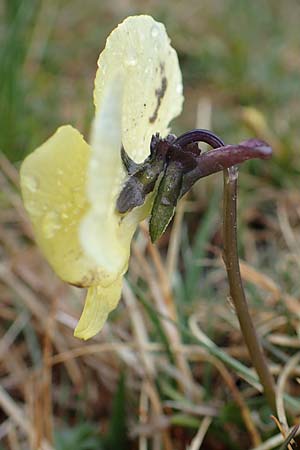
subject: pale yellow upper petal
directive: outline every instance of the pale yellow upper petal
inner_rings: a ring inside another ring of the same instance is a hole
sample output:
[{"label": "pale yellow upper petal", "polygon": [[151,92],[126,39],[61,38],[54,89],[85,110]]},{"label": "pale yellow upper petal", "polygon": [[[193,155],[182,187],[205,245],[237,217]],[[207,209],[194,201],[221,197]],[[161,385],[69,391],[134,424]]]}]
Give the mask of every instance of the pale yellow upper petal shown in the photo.
[{"label": "pale yellow upper petal", "polygon": [[85,340],[91,338],[101,330],[106,320],[109,313],[114,309],[115,309],[120,299],[122,286],[122,277],[120,277],[113,283],[106,287],[98,286],[94,286],[88,289],[88,291],[83,311],[79,322],[74,332],[74,336]]},{"label": "pale yellow upper petal", "polygon": [[80,244],[78,231],[80,223],[88,208],[88,203],[86,193],[86,177],[88,161],[90,157],[90,148],[78,131],[70,126],[63,126],[57,130],[55,134],[25,159],[21,167],[20,176],[21,187],[24,204],[33,225],[36,240],[42,251],[52,267],[63,280],[79,286],[88,286],[99,283],[99,279],[105,279],[105,273],[84,253]]},{"label": "pale yellow upper petal", "polygon": [[124,174],[120,155],[121,143],[122,104],[123,84],[119,74],[115,74],[114,78],[107,84],[105,94],[100,108],[97,112],[92,128],[91,137],[91,145],[93,149],[87,171],[87,183],[86,187],[89,207],[81,225],[80,234],[81,245],[88,255],[109,274],[110,282],[115,279],[126,270],[129,256],[129,245],[124,246],[120,231],[121,216],[117,213],[115,206]]},{"label": "pale yellow upper petal", "polygon": [[104,92],[108,83],[115,75],[116,71],[121,72],[124,79],[124,88],[122,108],[122,142],[128,154],[137,162],[143,161],[150,151],[149,146],[151,136],[158,131],[163,137],[167,134],[170,121],[181,112],[183,99],[182,92],[182,80],[176,52],[171,46],[164,25],[157,22],[150,16],[142,15],[127,18],[111,33],[107,40],[105,49],[100,55],[98,62],[99,68],[96,75],[94,96],[96,108],[101,108]]},{"label": "pale yellow upper petal", "polygon": [[152,200],[150,194],[145,205],[135,209],[123,218],[116,210],[116,202],[127,175],[123,167],[120,154],[121,144],[136,162],[143,161],[150,151],[150,141],[153,134],[159,131],[162,136],[167,135],[169,123],[181,110],[182,102],[182,87],[181,76],[176,53],[172,47],[163,25],[156,22],[149,16],[136,16],[128,18],[113,31],[107,40],[106,46],[98,61],[99,68],[96,75],[94,96],[96,107],[96,116],[93,124],[90,143],[93,149],[88,170],[87,194],[89,199],[90,207],[82,222],[80,236],[82,246],[89,256],[108,273],[110,281],[126,271],[129,257],[131,240],[138,222],[149,214]]}]

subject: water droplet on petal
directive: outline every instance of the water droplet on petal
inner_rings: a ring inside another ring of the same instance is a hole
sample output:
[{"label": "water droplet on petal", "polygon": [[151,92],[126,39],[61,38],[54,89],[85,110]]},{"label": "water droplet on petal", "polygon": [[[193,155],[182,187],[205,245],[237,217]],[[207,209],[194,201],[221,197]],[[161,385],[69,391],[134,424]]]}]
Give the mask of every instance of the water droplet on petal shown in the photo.
[{"label": "water droplet on petal", "polygon": [[90,162],[90,169],[93,170],[98,170],[99,168],[99,162],[97,160],[93,159]]},{"label": "water droplet on petal", "polygon": [[46,213],[43,219],[42,226],[43,231],[46,238],[47,239],[53,238],[56,233],[61,227],[61,223],[60,218],[57,212],[53,211],[49,211],[51,212]]},{"label": "water droplet on petal", "polygon": [[35,216],[37,216],[40,212],[40,208],[38,204],[33,201],[28,201],[26,204],[26,209],[30,215]]},{"label": "water droplet on petal", "polygon": [[154,39],[155,38],[159,35],[159,30],[157,26],[155,25],[153,25],[151,29],[151,35]]},{"label": "water droplet on petal", "polygon": [[37,178],[33,176],[27,176],[23,178],[23,183],[28,190],[32,192],[36,192],[39,186],[39,182]]},{"label": "water droplet on petal", "polygon": [[135,66],[137,63],[137,57],[135,52],[131,51],[127,56],[126,60],[125,61],[126,65],[129,66]]},{"label": "water droplet on petal", "polygon": [[176,92],[179,94],[183,93],[182,92],[182,85],[180,82],[176,87]]},{"label": "water droplet on petal", "polygon": [[82,205],[85,204],[86,199],[85,195],[85,191],[82,190],[81,186],[80,186],[72,189],[72,198],[73,204],[78,206],[80,209]]}]

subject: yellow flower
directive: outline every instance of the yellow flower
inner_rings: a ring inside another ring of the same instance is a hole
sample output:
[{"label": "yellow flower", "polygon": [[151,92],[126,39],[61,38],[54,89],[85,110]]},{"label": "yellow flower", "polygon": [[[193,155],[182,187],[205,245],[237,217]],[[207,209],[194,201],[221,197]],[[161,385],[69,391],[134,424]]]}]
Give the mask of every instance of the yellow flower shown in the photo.
[{"label": "yellow flower", "polygon": [[77,286],[88,288],[84,309],[74,334],[79,338],[87,339],[93,336],[101,329],[109,314],[118,304],[121,294],[123,276],[127,269],[130,252],[130,244],[138,223],[149,214],[151,206],[151,193],[144,204],[123,215],[116,212],[116,202],[126,178],[126,173],[122,164],[120,152],[122,144],[133,161],[141,162],[150,154],[150,137],[158,131],[162,137],[167,135],[170,121],[180,113],[183,99],[181,75],[175,50],[170,45],[164,26],[146,15],[126,18],[108,37],[105,48],[99,58],[94,91],[95,115],[88,144],[79,132],[70,125],[61,126],[49,139],[26,158],[21,167],[21,187],[24,204],[33,225],[36,240],[52,268],[64,281]]}]

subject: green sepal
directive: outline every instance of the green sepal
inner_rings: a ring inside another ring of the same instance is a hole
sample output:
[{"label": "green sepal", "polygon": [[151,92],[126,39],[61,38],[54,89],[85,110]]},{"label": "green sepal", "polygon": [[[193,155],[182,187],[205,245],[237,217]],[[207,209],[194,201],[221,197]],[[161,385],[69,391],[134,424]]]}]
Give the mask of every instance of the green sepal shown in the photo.
[{"label": "green sepal", "polygon": [[146,195],[153,191],[160,174],[162,173],[166,164],[166,155],[172,147],[173,136],[171,135],[164,139],[160,139],[158,135],[152,137],[150,148],[150,155],[140,164],[135,163],[128,155],[123,147],[121,149],[121,156],[124,167],[129,176],[124,185],[117,200],[116,208],[119,213],[123,214],[128,212],[135,207],[140,206],[145,202]]},{"label": "green sepal", "polygon": [[117,210],[121,213],[127,213],[135,207],[142,205],[145,201],[146,195],[153,191],[157,180],[164,168],[165,162],[161,160],[147,161],[141,164],[137,171],[128,178],[117,200]]},{"label": "green sepal", "polygon": [[183,175],[182,166],[175,161],[171,161],[166,168],[163,176],[160,182],[151,212],[151,216],[149,226],[149,230],[152,243],[153,242],[157,241],[163,234],[174,214],[178,199],[180,197]]}]

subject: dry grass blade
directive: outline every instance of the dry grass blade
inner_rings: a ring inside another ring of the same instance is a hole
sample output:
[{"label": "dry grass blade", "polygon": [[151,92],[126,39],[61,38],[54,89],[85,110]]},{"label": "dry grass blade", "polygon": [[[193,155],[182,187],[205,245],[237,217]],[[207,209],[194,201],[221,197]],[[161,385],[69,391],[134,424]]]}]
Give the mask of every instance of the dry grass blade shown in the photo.
[{"label": "dry grass blade", "polygon": [[155,369],[152,357],[145,350],[145,348],[149,342],[149,339],[147,333],[147,328],[144,322],[144,320],[139,308],[138,302],[127,281],[124,281],[123,288],[123,297],[126,305],[128,309],[135,337],[136,347],[139,351],[139,355],[144,366],[146,375],[152,379],[155,374]]},{"label": "dry grass blade", "polygon": [[[50,336],[56,348],[62,351],[65,349],[66,345],[62,336],[58,333],[56,333],[54,328],[48,329],[48,313],[47,309],[39,300],[38,296],[26,285],[18,278],[4,265],[0,265],[0,280],[5,284],[10,287],[12,291],[16,293],[22,300],[27,307],[37,319],[39,324],[43,325],[44,330],[48,330]],[[81,373],[76,365],[73,361],[67,362],[66,366],[75,385],[79,385],[81,382]]]},{"label": "dry grass blade", "polygon": [[0,344],[0,361],[4,356],[5,354],[9,352],[10,348],[19,334],[27,324],[29,319],[29,315],[25,312],[23,312],[23,313],[19,315],[1,339]]},{"label": "dry grass blade", "polygon": [[[132,246],[134,254],[138,260],[143,270],[142,270],[150,289],[157,308],[161,316],[174,320],[174,316],[176,319],[176,309],[171,295],[167,277],[157,251],[149,242],[149,248],[158,273],[156,275],[146,259],[134,242]],[[182,378],[186,381],[181,387],[189,396],[195,390],[197,390],[194,385],[190,370],[182,354],[178,351],[174,351],[174,358],[177,364],[178,369],[182,374]],[[177,327],[168,321],[163,320],[162,324],[169,341],[170,349],[174,349],[174,347],[180,348],[181,344],[181,340]],[[163,288],[160,284],[157,279],[158,274],[163,281]],[[187,384],[190,388],[186,391]]]},{"label": "dry grass blade", "polygon": [[28,420],[25,415],[24,411],[17,405],[6,391],[0,386],[0,404],[4,411],[6,411],[9,416],[14,422],[17,425],[24,431],[27,433],[30,431],[30,424]]},{"label": "dry grass blade", "polygon": [[299,257],[300,253],[300,244],[298,239],[294,232],[290,223],[288,213],[286,208],[283,204],[279,204],[278,207],[278,219],[280,227],[281,227],[282,233],[289,248],[291,252],[292,253],[296,252]]},{"label": "dry grass blade", "polygon": [[17,187],[19,187],[19,176],[18,172],[13,164],[8,160],[4,154],[0,153],[0,167],[2,171],[11,182]]},{"label": "dry grass blade", "polygon": [[[261,443],[261,439],[257,429],[253,420],[249,409],[247,405],[242,396],[237,388],[233,378],[223,363],[213,356],[211,355],[207,355],[207,361],[211,362],[218,371],[229,388],[236,403],[239,407],[247,430],[251,438],[252,444],[256,446]],[[203,334],[198,325],[193,315],[190,319],[190,326],[195,335],[203,339]]]},{"label": "dry grass blade", "polygon": [[295,425],[288,435],[282,445],[279,450],[285,450],[287,447],[289,450],[293,450],[292,446],[291,445],[294,441],[293,439],[296,435],[299,428],[299,425]]},{"label": "dry grass blade", "polygon": [[[160,398],[154,382],[155,369],[151,355],[145,351],[145,347],[149,341],[147,334],[146,327],[142,316],[139,310],[139,306],[134,294],[125,280],[123,290],[123,294],[124,300],[128,308],[136,340],[136,346],[139,352],[139,355],[144,366],[147,381],[144,385],[145,389],[144,390],[149,393],[149,389],[152,394],[151,396],[153,408],[156,415],[163,415],[163,410]],[[163,430],[162,434],[166,449],[171,449],[172,446],[169,434],[167,430]],[[146,439],[143,439],[139,442],[145,447],[146,443]],[[144,415],[142,423],[146,421]]]},{"label": "dry grass blade", "polygon": [[[43,440],[46,440],[52,444],[53,440],[53,420],[52,413],[53,409],[52,400],[52,368],[50,364],[50,359],[52,352],[52,347],[49,333],[46,333],[44,340],[43,351],[43,363],[42,368],[35,373],[30,377],[28,389],[29,390],[31,409],[28,411],[31,412],[32,417],[31,421],[34,425],[35,434],[32,438],[32,448],[39,448]],[[50,316],[48,320],[49,324],[47,330],[51,329],[53,326],[53,317]]]},{"label": "dry grass blade", "polygon": [[184,213],[185,209],[186,197],[183,197],[177,206],[172,228],[168,247],[168,251],[166,259],[166,270],[170,285],[172,285],[172,279],[176,269],[178,266],[178,261],[180,246],[180,238]]},{"label": "dry grass blade", "polygon": [[15,427],[11,427],[8,432],[8,441],[11,450],[21,450],[21,446],[20,445]]},{"label": "dry grass blade", "polygon": [[[30,422],[27,418],[25,413],[13,400],[4,389],[0,385],[0,404],[4,411],[7,413],[17,426],[18,426],[25,432],[28,437],[35,436],[35,430]],[[44,438],[41,443],[41,450],[55,450]]]},{"label": "dry grass blade", "polygon": [[204,439],[212,420],[210,417],[205,417],[201,423],[196,435],[193,439],[187,450],[200,450],[201,447]]},{"label": "dry grass blade", "polygon": [[[196,404],[188,403],[184,400],[185,401],[180,401],[166,400],[163,404],[164,407],[168,407],[183,412],[194,415],[213,417],[217,417],[220,412],[220,408],[203,402],[203,404],[198,403]],[[197,359],[203,361],[204,359],[199,358]],[[207,356],[205,356],[206,361]]]},{"label": "dry grass blade", "polygon": [[27,217],[24,210],[21,200],[19,196],[12,188],[4,174],[0,172],[0,190],[4,193],[6,197],[14,208],[18,215],[21,221],[21,226],[23,231],[25,235],[32,239],[33,239],[33,235],[31,226]]},{"label": "dry grass blade", "polygon": [[300,316],[300,307],[298,299],[284,292],[280,288],[270,277],[260,272],[248,264],[244,262],[240,262],[240,266],[242,278],[246,281],[250,282],[265,290],[269,292],[272,296],[268,303],[275,304],[281,299],[283,299],[286,305],[291,312],[292,313]]},{"label": "dry grass blade", "polygon": [[[254,448],[251,448],[251,450],[270,450],[275,448],[282,444],[284,441],[282,434],[278,434],[268,439],[262,444]],[[299,427],[294,436],[294,437],[299,435],[300,434],[300,430]],[[293,427],[287,431],[290,433],[294,430],[294,427]]]},{"label": "dry grass blade", "polygon": [[292,348],[299,349],[300,347],[300,341],[298,337],[292,337],[282,334],[276,333],[275,335],[275,333],[271,335],[268,338],[270,342],[279,346],[287,347]]},{"label": "dry grass blade", "polygon": [[[145,386],[145,382],[143,382],[141,388],[139,402],[139,422],[143,425],[147,423],[149,419],[149,399],[146,392]],[[142,433],[140,433],[139,438],[139,450],[147,450],[147,436],[146,436]]]},{"label": "dry grass blade", "polygon": [[[282,371],[279,376],[277,383],[276,396],[277,414],[281,424],[282,424],[287,432],[288,428],[288,424],[284,406],[284,394],[285,388],[288,378],[292,373],[300,361],[300,354],[299,352],[293,356],[284,367]],[[299,411],[296,412],[299,413]]]}]

